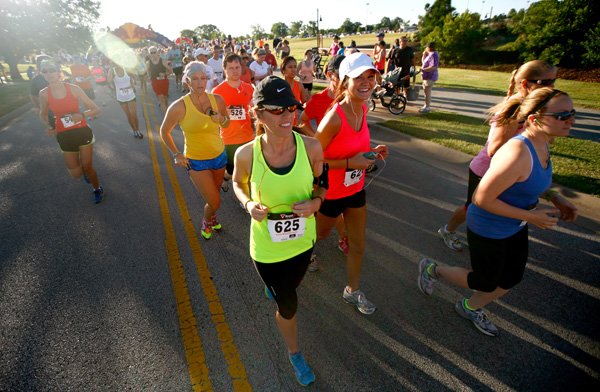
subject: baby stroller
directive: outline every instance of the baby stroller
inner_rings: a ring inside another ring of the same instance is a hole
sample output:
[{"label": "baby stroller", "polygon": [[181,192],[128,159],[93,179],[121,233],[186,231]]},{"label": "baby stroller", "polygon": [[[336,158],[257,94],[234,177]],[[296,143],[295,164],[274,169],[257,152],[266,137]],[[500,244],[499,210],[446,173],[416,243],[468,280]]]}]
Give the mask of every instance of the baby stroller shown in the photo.
[{"label": "baby stroller", "polygon": [[319,52],[317,48],[313,48],[314,55],[313,58],[313,63],[314,61],[316,71],[315,72],[315,77],[318,79],[325,80],[326,78],[326,70],[325,68],[327,64],[327,56]]},{"label": "baby stroller", "polygon": [[[382,84],[383,90],[374,90],[367,103],[369,110],[374,111],[376,107],[376,101],[380,101],[381,105],[388,108],[391,113],[397,115],[403,113],[405,109],[407,100],[405,96],[401,93],[403,88],[400,78],[401,68],[397,68],[390,72],[389,72],[382,76]],[[389,101],[385,101],[387,97],[390,97]]]}]

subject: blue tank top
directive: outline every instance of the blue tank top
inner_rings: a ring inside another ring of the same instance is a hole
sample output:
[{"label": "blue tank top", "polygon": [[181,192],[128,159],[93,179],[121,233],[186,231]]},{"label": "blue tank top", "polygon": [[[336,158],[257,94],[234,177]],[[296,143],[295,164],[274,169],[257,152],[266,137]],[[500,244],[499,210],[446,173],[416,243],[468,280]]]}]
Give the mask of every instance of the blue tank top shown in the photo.
[{"label": "blue tank top", "polygon": [[[537,204],[539,199],[539,195],[550,187],[552,180],[552,164],[549,159],[548,166],[544,169],[538,159],[537,154],[530,140],[522,135],[518,135],[513,138],[521,141],[525,143],[530,153],[532,162],[532,169],[528,178],[524,181],[515,183],[499,195],[498,199],[512,206],[523,209],[533,209]],[[467,213],[467,225],[470,230],[481,236],[494,239],[501,239],[509,237],[518,232],[524,224],[523,221],[494,214],[471,203],[468,208]]]}]

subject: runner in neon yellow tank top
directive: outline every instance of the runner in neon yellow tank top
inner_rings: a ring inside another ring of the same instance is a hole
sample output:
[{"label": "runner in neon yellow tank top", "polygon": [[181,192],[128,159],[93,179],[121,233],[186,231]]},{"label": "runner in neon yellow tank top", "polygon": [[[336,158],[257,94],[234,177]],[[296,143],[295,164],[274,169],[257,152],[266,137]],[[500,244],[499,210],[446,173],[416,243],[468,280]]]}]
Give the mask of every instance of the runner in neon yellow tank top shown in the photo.
[{"label": "runner in neon yellow tank top", "polygon": [[315,377],[300,351],[298,340],[296,315],[298,299],[296,291],[306,272],[316,237],[316,224],[314,215],[324,200],[327,186],[323,163],[323,152],[319,142],[312,138],[300,135],[292,131],[294,112],[302,105],[295,98],[288,83],[279,77],[269,76],[257,85],[254,95],[255,110],[258,122],[265,132],[254,140],[239,148],[236,153],[233,178],[235,194],[251,216],[250,252],[258,272],[266,287],[266,291],[277,303],[276,321],[287,346],[289,359],[294,369],[298,382],[304,386],[314,382]]}]

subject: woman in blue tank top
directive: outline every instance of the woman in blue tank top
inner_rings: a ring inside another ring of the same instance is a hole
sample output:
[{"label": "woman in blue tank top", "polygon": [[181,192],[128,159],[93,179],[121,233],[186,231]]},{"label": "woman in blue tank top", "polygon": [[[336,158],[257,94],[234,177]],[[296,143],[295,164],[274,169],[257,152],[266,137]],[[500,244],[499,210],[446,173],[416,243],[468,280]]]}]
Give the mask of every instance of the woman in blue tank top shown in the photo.
[{"label": "woman in blue tank top", "polygon": [[[424,294],[431,295],[435,281],[441,278],[456,286],[476,290],[470,298],[463,298],[456,303],[455,308],[459,315],[471,321],[478,330],[489,336],[497,336],[499,330],[487,317],[482,308],[505,294],[522,279],[528,256],[528,222],[543,229],[555,227],[559,220],[572,221],[576,218],[577,210],[571,203],[554,191],[549,190],[552,182],[552,164],[548,145],[556,137],[567,136],[574,122],[575,112],[572,101],[567,94],[561,91],[545,87],[530,93],[520,104],[519,100],[508,101],[515,107],[510,111],[518,121],[526,124],[522,134],[514,137],[497,151],[473,196],[473,202],[467,210],[467,231],[471,260],[471,269],[439,265],[425,258],[419,264],[418,286]],[[552,202],[556,208],[536,208],[540,194]]]}]

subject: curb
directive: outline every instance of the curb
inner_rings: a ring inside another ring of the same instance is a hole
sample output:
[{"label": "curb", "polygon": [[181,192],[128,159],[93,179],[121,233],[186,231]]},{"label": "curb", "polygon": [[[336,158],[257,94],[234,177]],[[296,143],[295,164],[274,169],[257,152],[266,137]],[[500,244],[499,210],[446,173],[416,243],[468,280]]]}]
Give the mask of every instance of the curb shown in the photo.
[{"label": "curb", "polygon": [[2,127],[6,126],[9,122],[22,115],[26,113],[31,109],[33,108],[33,106],[30,102],[8,113],[1,117],[0,118],[0,127]]},{"label": "curb", "polygon": [[[411,136],[376,123],[377,119],[370,118],[368,122],[370,130],[377,132],[390,132],[400,136],[396,138],[394,142],[386,142],[407,156],[424,162],[431,166],[463,179],[466,183],[468,179],[468,166],[473,156],[432,142]],[[600,236],[600,198],[576,191],[553,182],[552,187],[558,190],[560,194],[574,204],[578,210],[579,216],[572,224],[590,231]],[[541,203],[552,206],[552,204],[540,198]],[[377,139],[376,135],[372,133],[370,138]]]}]

